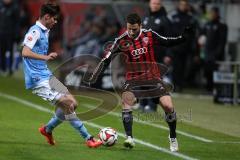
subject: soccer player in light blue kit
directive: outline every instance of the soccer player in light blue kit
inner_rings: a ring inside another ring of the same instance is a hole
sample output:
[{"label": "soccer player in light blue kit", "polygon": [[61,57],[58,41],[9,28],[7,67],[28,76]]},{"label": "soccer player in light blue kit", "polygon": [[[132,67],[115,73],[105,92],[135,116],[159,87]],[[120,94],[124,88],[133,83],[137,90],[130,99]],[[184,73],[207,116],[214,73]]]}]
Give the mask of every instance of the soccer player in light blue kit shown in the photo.
[{"label": "soccer player in light blue kit", "polygon": [[40,133],[45,137],[50,145],[54,145],[55,143],[52,134],[53,129],[63,122],[65,120],[69,121],[71,125],[77,130],[86,141],[87,147],[96,147],[101,146],[102,142],[93,138],[88,132],[83,124],[76,115],[75,110],[77,106],[77,102],[74,97],[70,94],[65,86],[53,76],[51,72],[47,66],[47,61],[55,59],[57,57],[57,53],[54,52],[48,53],[49,42],[48,41],[49,31],[57,22],[58,15],[60,10],[59,6],[54,4],[43,4],[41,10],[40,17],[36,24],[31,27],[25,36],[23,44],[23,48],[22,53],[24,70],[25,78],[25,84],[27,89],[31,89],[33,93],[37,95],[43,99],[49,101],[57,106],[55,114],[47,124],[39,128]]}]

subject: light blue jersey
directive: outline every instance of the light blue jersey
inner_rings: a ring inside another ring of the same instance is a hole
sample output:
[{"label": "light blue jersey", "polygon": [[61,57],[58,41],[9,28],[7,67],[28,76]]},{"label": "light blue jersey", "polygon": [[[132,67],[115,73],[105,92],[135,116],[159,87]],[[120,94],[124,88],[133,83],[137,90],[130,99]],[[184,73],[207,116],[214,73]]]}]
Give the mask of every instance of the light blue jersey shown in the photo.
[{"label": "light blue jersey", "polygon": [[[52,75],[51,71],[48,68],[47,64],[45,60],[40,60],[24,57],[23,58],[23,63],[25,78],[25,84],[27,89],[33,88],[37,86],[42,82],[46,80],[49,80]],[[38,21],[37,20],[36,24],[31,27],[25,36],[24,40],[23,45],[28,47],[30,48],[32,52],[37,53],[35,54],[47,55],[48,51],[49,44],[48,40],[49,30]]]}]

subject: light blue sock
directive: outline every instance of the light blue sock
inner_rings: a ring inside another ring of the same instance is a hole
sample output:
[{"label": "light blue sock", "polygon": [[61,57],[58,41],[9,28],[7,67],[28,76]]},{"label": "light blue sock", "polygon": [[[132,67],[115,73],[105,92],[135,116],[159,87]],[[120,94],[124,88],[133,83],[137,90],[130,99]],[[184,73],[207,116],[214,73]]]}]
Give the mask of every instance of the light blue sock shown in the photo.
[{"label": "light blue sock", "polygon": [[77,118],[74,119],[69,121],[72,127],[74,127],[80,134],[85,140],[89,139],[91,136],[88,132],[84,125],[80,120],[81,119],[75,119]]},{"label": "light blue sock", "polygon": [[48,123],[45,127],[46,127],[46,131],[47,133],[51,133],[55,127],[57,127],[59,125],[65,120],[63,111],[61,110],[63,109],[58,108],[55,113],[55,114]]},{"label": "light blue sock", "polygon": [[55,127],[56,127],[62,123],[63,121],[59,119],[55,114],[54,117],[52,117],[50,121],[49,121],[45,127],[46,127],[46,131],[47,133],[51,133]]}]

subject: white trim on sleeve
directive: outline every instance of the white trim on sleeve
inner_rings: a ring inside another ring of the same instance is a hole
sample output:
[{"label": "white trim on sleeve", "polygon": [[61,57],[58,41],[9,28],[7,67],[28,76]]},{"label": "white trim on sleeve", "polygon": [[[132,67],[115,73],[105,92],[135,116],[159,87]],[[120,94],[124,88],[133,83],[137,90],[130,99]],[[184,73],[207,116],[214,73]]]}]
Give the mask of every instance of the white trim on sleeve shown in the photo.
[{"label": "white trim on sleeve", "polygon": [[40,32],[38,30],[34,29],[34,30],[29,31],[25,36],[23,44],[24,45],[30,48],[31,50],[33,48],[37,41],[40,37]]}]

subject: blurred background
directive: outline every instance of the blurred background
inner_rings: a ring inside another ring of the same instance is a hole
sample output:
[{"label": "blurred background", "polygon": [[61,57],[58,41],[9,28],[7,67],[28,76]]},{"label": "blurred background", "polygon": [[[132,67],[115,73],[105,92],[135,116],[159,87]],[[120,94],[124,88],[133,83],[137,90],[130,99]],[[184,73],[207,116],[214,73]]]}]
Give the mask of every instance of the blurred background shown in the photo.
[{"label": "blurred background", "polygon": [[[159,48],[160,52],[158,59],[159,63],[164,63],[163,58],[165,54],[170,54],[172,58],[171,62],[166,64],[169,68],[169,73],[165,76],[165,80],[172,82],[175,87],[174,92],[180,94],[186,93],[212,96],[214,102],[221,103],[225,103],[238,104],[239,91],[238,79],[240,55],[240,23],[239,19],[240,11],[240,2],[237,0],[191,0],[187,1],[171,0],[153,0],[152,4],[147,0],[62,0],[52,1],[61,5],[61,14],[59,18],[58,23],[50,33],[50,51],[55,51],[60,55],[56,65],[62,63],[68,59],[86,54],[94,55],[101,58],[108,43],[125,31],[125,17],[128,13],[135,12],[139,13],[142,17],[143,27],[147,29],[151,28],[160,34],[166,36],[175,36],[181,34],[185,26],[192,25],[195,29],[195,33],[192,35],[191,40],[182,45],[171,48]],[[0,0],[0,42],[1,40],[0,61],[1,66],[0,73],[1,77],[21,75],[22,68],[20,55],[22,42],[25,34],[30,26],[38,19],[40,5],[48,1],[42,0]],[[111,90],[113,86],[111,80],[110,71],[108,69],[97,83],[95,87]],[[67,78],[62,80],[67,84],[77,86],[81,84],[72,82],[78,78]],[[120,71],[115,73],[119,79],[119,86],[121,86],[121,80],[123,75]],[[81,77],[82,75],[75,71],[72,76]],[[60,75],[64,75],[67,70],[62,69]]]}]

